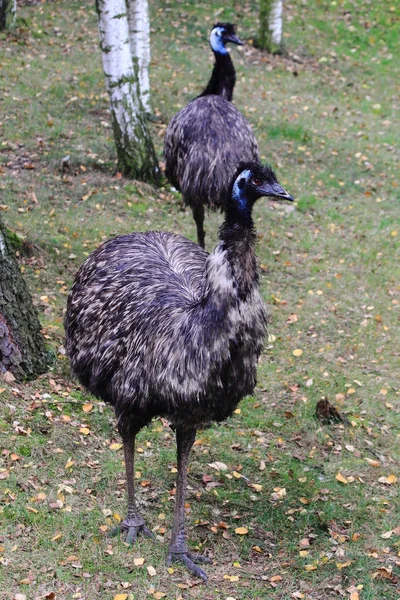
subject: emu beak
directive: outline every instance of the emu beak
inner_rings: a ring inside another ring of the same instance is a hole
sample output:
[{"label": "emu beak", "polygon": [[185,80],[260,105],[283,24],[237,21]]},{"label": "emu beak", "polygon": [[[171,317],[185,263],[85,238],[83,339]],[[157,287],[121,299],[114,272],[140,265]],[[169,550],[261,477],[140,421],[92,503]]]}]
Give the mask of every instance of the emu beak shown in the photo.
[{"label": "emu beak", "polygon": [[258,192],[263,196],[266,196],[278,199],[282,199],[290,201],[294,201],[294,198],[282,187],[276,182],[274,183],[264,183],[257,187]]},{"label": "emu beak", "polygon": [[232,34],[233,35],[228,35],[224,36],[224,42],[229,42],[233,43],[237,45],[244,45],[244,44],[236,35]]}]

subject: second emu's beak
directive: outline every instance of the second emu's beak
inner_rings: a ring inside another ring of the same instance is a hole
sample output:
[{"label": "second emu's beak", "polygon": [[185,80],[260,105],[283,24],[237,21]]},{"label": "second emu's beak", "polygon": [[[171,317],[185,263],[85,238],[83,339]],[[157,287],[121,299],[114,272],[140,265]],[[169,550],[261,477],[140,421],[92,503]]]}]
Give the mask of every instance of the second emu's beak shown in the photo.
[{"label": "second emu's beak", "polygon": [[262,196],[266,196],[278,199],[282,199],[290,201],[294,201],[294,198],[282,187],[276,182],[274,183],[267,183],[266,182],[257,187],[257,189]]},{"label": "second emu's beak", "polygon": [[244,43],[234,34],[230,34],[232,35],[224,35],[224,42],[229,42],[233,43],[237,45],[244,45]]}]

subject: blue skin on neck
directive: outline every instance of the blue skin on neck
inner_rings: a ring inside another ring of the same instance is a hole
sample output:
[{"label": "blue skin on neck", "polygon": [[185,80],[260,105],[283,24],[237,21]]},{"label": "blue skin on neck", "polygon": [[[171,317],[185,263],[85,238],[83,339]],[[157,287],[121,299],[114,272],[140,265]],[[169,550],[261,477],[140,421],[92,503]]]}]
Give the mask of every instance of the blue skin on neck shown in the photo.
[{"label": "blue skin on neck", "polygon": [[228,52],[223,42],[222,35],[223,29],[219,27],[213,29],[210,35],[210,45],[212,49],[215,53],[222,54],[228,54]]},{"label": "blue skin on neck", "polygon": [[251,220],[252,204],[248,199],[245,194],[244,190],[246,186],[240,183],[244,180],[247,181],[250,176],[250,172],[251,171],[247,170],[241,173],[241,174],[235,182],[233,186],[232,193],[232,208],[238,219],[238,221],[248,222]]}]

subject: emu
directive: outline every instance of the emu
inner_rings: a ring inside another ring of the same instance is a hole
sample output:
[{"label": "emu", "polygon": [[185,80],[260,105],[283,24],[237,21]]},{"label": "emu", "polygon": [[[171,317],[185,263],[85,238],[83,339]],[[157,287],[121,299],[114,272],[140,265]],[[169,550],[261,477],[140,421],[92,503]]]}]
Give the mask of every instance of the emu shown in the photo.
[{"label": "emu", "polygon": [[184,203],[191,207],[193,216],[196,223],[198,243],[204,248],[205,237],[204,226],[204,205],[214,210],[224,210],[225,194],[232,171],[241,160],[250,161],[259,161],[259,153],[257,143],[249,123],[231,102],[236,78],[232,60],[226,48],[228,42],[243,45],[235,34],[236,27],[229,23],[217,23],[213,28],[210,35],[210,44],[215,56],[215,63],[209,83],[202,93],[174,116],[168,125],[164,141],[165,173],[168,180],[182,194]]},{"label": "emu", "polygon": [[128,500],[128,512],[118,529],[127,534],[126,541],[134,542],[138,534],[152,536],[139,512],[134,490],[134,451],[136,434],[156,416],[166,416],[176,432],[178,470],[173,525],[167,562],[181,561],[197,576],[206,581],[206,574],[196,563],[207,562],[205,557],[191,553],[187,544],[184,524],[185,500],[189,454],[198,429],[227,419],[244,396],[252,393],[256,382],[256,363],[262,347],[266,324],[265,309],[259,291],[259,279],[255,252],[256,234],[252,218],[253,203],[261,196],[294,200],[278,183],[272,169],[257,163],[245,163],[239,167],[230,186],[225,217],[219,233],[219,242],[211,254],[186,238],[164,231],[152,231],[118,236],[105,242],[87,258],[79,270],[68,298],[65,324],[67,352],[73,372],[88,390],[114,407],[125,456]]}]

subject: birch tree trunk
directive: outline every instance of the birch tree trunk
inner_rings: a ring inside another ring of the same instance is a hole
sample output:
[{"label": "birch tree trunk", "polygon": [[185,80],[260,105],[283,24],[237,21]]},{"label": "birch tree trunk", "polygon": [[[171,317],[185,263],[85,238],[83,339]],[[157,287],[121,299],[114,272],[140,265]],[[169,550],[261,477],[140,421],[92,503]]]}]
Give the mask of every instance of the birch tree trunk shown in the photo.
[{"label": "birch tree trunk", "polygon": [[133,61],[137,63],[137,69],[139,80],[139,86],[141,102],[146,113],[151,114],[149,69],[150,59],[150,29],[149,8],[147,0],[126,0],[128,11],[128,19],[131,53]]},{"label": "birch tree trunk", "polygon": [[260,0],[259,23],[259,32],[257,40],[257,46],[270,52],[277,50],[282,50],[283,46],[282,37],[283,7],[283,0]]},{"label": "birch tree trunk", "polygon": [[98,16],[100,43],[106,86],[110,100],[111,117],[118,159],[118,167],[125,175],[151,182],[158,182],[160,174],[157,158],[147,125],[144,110],[140,98],[138,79],[132,59],[130,42],[127,7],[125,0],[96,0],[96,5]]},{"label": "birch tree trunk", "polygon": [[12,249],[7,238],[7,231],[0,217],[0,375],[10,371],[17,379],[32,378],[46,371],[48,363],[48,355],[45,349],[44,339],[41,333],[41,326],[28,289],[20,271]]},{"label": "birch tree trunk", "polygon": [[16,0],[0,0],[0,31],[4,31],[6,29],[10,26],[15,26],[17,8],[17,4]]}]

